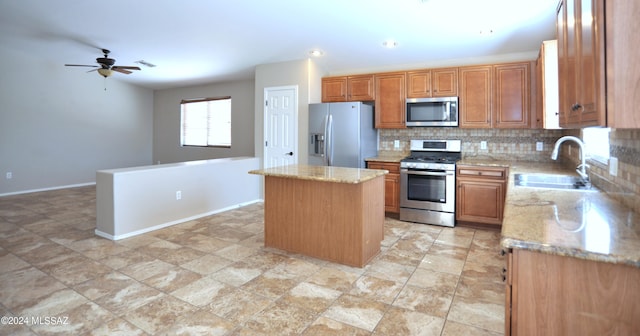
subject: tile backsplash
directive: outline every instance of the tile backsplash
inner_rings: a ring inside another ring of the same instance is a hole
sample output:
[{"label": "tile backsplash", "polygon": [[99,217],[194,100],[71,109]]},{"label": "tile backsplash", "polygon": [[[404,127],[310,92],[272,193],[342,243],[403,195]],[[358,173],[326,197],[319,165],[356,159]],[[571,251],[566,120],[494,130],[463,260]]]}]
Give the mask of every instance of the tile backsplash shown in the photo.
[{"label": "tile backsplash", "polygon": [[[425,128],[415,128],[380,130],[380,151],[396,151],[409,152],[409,140],[416,139],[424,139],[428,140],[437,139],[462,140],[462,152],[463,158],[482,158],[502,160],[551,161],[550,157],[555,141],[563,135],[562,130],[496,129],[484,129],[440,128],[429,127]],[[536,142],[543,142],[543,151],[536,151]],[[401,148],[394,148],[394,140],[399,140]],[[481,141],[486,141],[486,149],[481,148]]]},{"label": "tile backsplash", "polygon": [[[588,160],[589,172],[593,184],[606,192],[613,198],[631,208],[637,213],[640,213],[640,129],[612,129],[610,133],[610,156],[618,158],[618,168],[616,176],[609,173],[609,165],[592,160]],[[572,135],[581,137],[581,130],[567,130],[565,135]],[[576,151],[569,159],[577,164],[580,160]]]},{"label": "tile backsplash", "polygon": [[[440,128],[426,127],[428,128],[380,129],[379,151],[409,153],[409,140],[416,139],[455,139],[462,140],[462,152],[463,158],[481,158],[501,160],[513,160],[547,162],[553,163],[550,157],[554,145],[557,139],[565,135],[572,135],[582,138],[580,129],[572,130],[486,129]],[[616,177],[609,173],[609,166],[593,160],[588,160],[590,176],[594,185],[606,192],[613,198],[640,213],[640,129],[612,129],[610,135],[610,147],[611,157],[618,157],[618,172]],[[577,166],[580,162],[579,151],[573,151],[569,157],[564,149],[561,153],[561,160],[572,166]],[[543,151],[536,151],[536,142],[543,142]],[[394,140],[399,140],[400,148],[394,148]],[[481,141],[486,141],[486,149],[481,148]]]}]

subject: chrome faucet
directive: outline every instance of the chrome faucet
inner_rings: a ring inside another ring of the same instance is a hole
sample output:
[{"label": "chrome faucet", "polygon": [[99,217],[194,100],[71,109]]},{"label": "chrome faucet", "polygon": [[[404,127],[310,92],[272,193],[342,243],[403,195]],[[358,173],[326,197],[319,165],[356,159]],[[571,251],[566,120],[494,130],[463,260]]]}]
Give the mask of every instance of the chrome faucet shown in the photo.
[{"label": "chrome faucet", "polygon": [[586,164],[585,145],[583,141],[578,138],[574,136],[565,136],[558,139],[555,144],[553,151],[551,155],[551,159],[557,160],[560,146],[562,143],[568,140],[572,140],[578,144],[580,148],[581,164],[576,168],[576,172],[582,177],[584,183],[588,185],[590,184],[588,175],[586,171]]}]

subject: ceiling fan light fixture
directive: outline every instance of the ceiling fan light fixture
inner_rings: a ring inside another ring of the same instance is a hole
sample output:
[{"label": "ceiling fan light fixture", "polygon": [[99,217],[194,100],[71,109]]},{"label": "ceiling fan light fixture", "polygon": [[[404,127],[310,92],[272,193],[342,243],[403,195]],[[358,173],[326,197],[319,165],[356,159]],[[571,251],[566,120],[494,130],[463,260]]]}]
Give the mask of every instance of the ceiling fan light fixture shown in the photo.
[{"label": "ceiling fan light fixture", "polygon": [[112,75],[113,71],[110,69],[101,68],[96,71],[100,74],[100,75],[106,78]]}]

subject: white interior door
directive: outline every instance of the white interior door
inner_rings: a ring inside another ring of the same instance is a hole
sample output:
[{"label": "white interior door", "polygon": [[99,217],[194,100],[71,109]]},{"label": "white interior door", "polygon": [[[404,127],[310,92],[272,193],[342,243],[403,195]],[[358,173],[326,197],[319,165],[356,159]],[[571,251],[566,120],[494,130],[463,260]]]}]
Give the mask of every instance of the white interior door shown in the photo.
[{"label": "white interior door", "polygon": [[298,98],[298,90],[297,86],[289,86],[285,87],[277,87],[265,88],[264,137],[264,168],[298,163],[298,148],[297,144],[298,132],[298,106],[297,102]]}]

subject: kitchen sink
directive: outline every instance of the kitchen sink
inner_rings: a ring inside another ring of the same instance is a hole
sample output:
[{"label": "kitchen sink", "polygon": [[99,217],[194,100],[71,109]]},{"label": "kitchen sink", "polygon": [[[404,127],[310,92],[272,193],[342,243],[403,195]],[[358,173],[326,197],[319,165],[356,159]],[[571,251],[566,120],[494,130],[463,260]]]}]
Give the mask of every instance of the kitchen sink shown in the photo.
[{"label": "kitchen sink", "polygon": [[581,177],[576,176],[549,174],[514,174],[514,185],[520,187],[544,188],[551,189],[578,190],[595,190],[590,183],[584,181]]}]

